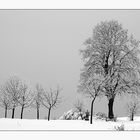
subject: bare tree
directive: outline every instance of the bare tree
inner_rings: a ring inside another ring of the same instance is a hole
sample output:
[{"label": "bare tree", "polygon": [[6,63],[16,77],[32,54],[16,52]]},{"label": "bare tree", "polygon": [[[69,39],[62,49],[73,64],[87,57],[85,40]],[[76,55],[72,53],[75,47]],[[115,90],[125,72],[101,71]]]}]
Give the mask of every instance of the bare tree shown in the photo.
[{"label": "bare tree", "polygon": [[74,105],[75,109],[79,112],[82,112],[84,109],[84,105],[83,101],[82,101],[78,99],[75,103]]},{"label": "bare tree", "polygon": [[83,101],[82,101],[79,99],[75,102],[74,107],[76,110],[77,111],[78,111],[79,115],[83,121],[84,118],[83,115],[84,109],[84,105]]},{"label": "bare tree", "polygon": [[127,112],[129,116],[131,121],[135,120],[134,119],[134,115],[136,115],[140,110],[139,111],[140,107],[139,101],[137,97],[132,97],[130,102],[127,103]]},{"label": "bare tree", "polygon": [[18,101],[20,97],[21,86],[21,82],[19,78],[15,76],[11,77],[5,84],[5,90],[8,95],[8,97],[11,103],[12,111],[12,118],[14,118],[15,110],[18,105]]},{"label": "bare tree", "polygon": [[21,86],[20,97],[18,101],[21,106],[21,120],[23,117],[24,109],[30,106],[33,101],[34,97],[33,99],[33,95],[26,84],[22,83]]},{"label": "bare tree", "polygon": [[43,101],[42,96],[44,94],[44,90],[41,85],[37,84],[36,87],[34,99],[33,105],[35,106],[37,113],[37,119],[39,119],[40,115],[40,108],[42,104],[42,99]]},{"label": "bare tree", "polygon": [[[85,77],[85,81],[89,81],[90,78],[99,74],[108,79],[105,83],[104,88],[105,90],[104,95],[107,97],[108,101],[108,118],[112,119],[113,117],[114,119],[113,106],[114,100],[117,94],[119,93],[123,94],[124,93],[131,93],[129,92],[128,92],[132,87],[135,88],[140,85],[139,84],[138,80],[139,76],[139,72],[140,62],[138,57],[139,51],[139,41],[136,41],[131,35],[129,38],[128,31],[124,29],[123,29],[121,24],[120,24],[116,21],[106,21],[99,24],[94,28],[92,37],[88,39],[85,43],[86,47],[85,49],[81,50],[82,55],[85,62],[84,67],[81,74],[81,79]],[[92,93],[95,90],[93,89]]]},{"label": "bare tree", "polygon": [[[91,104],[91,111],[90,124],[92,124],[93,116],[93,106],[95,101],[97,97],[101,96],[104,91],[103,88],[104,83],[105,85],[105,81],[108,79],[103,79],[99,74],[98,76],[96,75],[97,76],[91,75],[94,76],[89,78],[87,76],[85,73],[82,73],[81,76],[82,76],[81,78],[80,85],[78,87],[78,92],[82,92],[83,94],[88,95],[86,96],[92,99]],[[86,79],[88,78],[88,80]]]},{"label": "bare tree", "polygon": [[84,111],[84,105],[83,101],[82,101],[78,99],[75,103],[74,106],[77,112],[78,110],[79,113],[81,114],[79,114],[82,120],[84,119],[83,116],[82,112]]},{"label": "bare tree", "polygon": [[0,91],[0,106],[4,108],[5,110],[5,114],[4,115],[6,119],[7,117],[7,112],[10,108],[11,110],[11,102],[9,96],[9,95],[6,91],[4,86],[1,86]]},{"label": "bare tree", "polygon": [[55,108],[61,101],[60,95],[60,91],[63,89],[60,89],[58,86],[56,90],[54,90],[50,88],[50,89],[49,93],[48,91],[43,92],[44,94],[43,93],[43,98],[42,102],[45,108],[46,107],[48,110],[48,122],[50,119],[51,109]]}]

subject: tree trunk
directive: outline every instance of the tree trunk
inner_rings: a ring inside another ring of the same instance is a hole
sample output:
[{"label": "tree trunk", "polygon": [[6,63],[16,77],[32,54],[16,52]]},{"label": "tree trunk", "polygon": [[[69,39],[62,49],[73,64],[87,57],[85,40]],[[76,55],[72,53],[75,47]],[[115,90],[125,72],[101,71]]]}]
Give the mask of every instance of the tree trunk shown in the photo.
[{"label": "tree trunk", "polygon": [[15,110],[15,106],[12,110],[12,120],[14,118]]},{"label": "tree trunk", "polygon": [[37,106],[37,119],[39,119],[39,108]]},{"label": "tree trunk", "polygon": [[5,118],[7,118],[7,105],[5,108]]},{"label": "tree trunk", "polygon": [[83,116],[81,110],[80,112],[80,116],[83,121]]},{"label": "tree trunk", "polygon": [[108,117],[109,119],[113,119],[114,117],[113,109],[114,97],[109,99],[108,108]]},{"label": "tree trunk", "polygon": [[92,100],[91,107],[91,115],[90,120],[90,124],[92,124],[93,114],[93,106],[95,98]]},{"label": "tree trunk", "polygon": [[21,112],[21,120],[23,117],[24,105],[22,105]]},{"label": "tree trunk", "polygon": [[48,115],[48,122],[50,120],[50,116],[51,108],[49,108]]},{"label": "tree trunk", "polygon": [[134,119],[134,113],[132,113],[131,117],[131,121],[135,120]]}]

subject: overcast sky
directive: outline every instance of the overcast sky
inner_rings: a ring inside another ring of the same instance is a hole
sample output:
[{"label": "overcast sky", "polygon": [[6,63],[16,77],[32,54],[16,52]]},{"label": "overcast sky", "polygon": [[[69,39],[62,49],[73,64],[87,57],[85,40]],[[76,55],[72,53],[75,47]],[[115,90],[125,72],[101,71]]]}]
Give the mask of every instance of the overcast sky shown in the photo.
[{"label": "overcast sky", "polygon": [[[77,92],[77,87],[80,77],[80,70],[83,65],[83,63],[79,54],[79,49],[83,47],[83,43],[86,39],[92,35],[92,30],[96,24],[101,21],[110,20],[117,20],[122,24],[124,28],[128,30],[130,34],[132,33],[136,39],[140,40],[140,32],[139,28],[140,24],[140,10],[0,10],[0,85],[11,76],[16,75],[24,80],[34,88],[36,83],[39,83],[47,89],[51,87],[54,88],[59,84],[63,89],[61,94],[63,98],[63,102],[56,109],[52,111],[52,118],[61,116],[65,112],[72,108],[75,101],[80,98],[84,101],[86,109],[90,109],[89,107],[90,99],[85,99],[85,97],[80,95]],[[121,101],[117,99],[115,100],[114,111],[115,116],[121,116],[125,115],[125,103],[122,107],[121,103],[123,103],[124,97]],[[107,99],[103,98],[96,101],[95,106],[95,112],[103,112],[107,113]],[[26,109],[24,116],[24,118],[36,118],[36,109]],[[41,109],[41,118],[43,119],[47,114],[47,109]],[[16,117],[20,117],[20,107],[16,111]],[[0,108],[0,117],[3,117],[4,110]],[[11,116],[11,112],[9,110],[8,114],[9,118]]]}]

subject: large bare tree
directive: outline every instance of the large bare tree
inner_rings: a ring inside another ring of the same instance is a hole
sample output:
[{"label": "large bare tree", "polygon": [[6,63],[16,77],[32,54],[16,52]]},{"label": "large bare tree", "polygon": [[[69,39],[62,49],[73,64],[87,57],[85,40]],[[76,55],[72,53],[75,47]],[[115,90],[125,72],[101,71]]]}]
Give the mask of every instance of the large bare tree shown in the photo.
[{"label": "large bare tree", "polygon": [[[81,51],[85,63],[81,74],[81,78],[85,78],[86,81],[89,81],[89,78],[91,78],[93,74],[95,78],[97,74],[99,74],[108,79],[103,86],[105,95],[107,97],[108,101],[108,116],[110,119],[114,118],[113,107],[114,100],[117,94],[120,93],[131,93],[129,92],[128,92],[132,87],[135,88],[140,85],[139,84],[138,80],[139,74],[139,70],[140,62],[138,57],[139,51],[139,41],[135,40],[133,37],[128,35],[128,31],[122,28],[122,25],[120,24],[116,21],[107,21],[97,24],[93,30],[93,34],[91,38],[88,39],[85,43],[86,48],[82,50]],[[83,72],[85,76],[83,76]]]},{"label": "large bare tree", "polygon": [[48,122],[50,120],[51,110],[56,107],[57,107],[57,105],[61,102],[60,93],[62,89],[58,88],[60,87],[58,85],[57,89],[54,90],[50,88],[50,91],[46,91],[42,93],[45,93],[43,94],[42,103],[44,106],[45,107],[48,109]]}]

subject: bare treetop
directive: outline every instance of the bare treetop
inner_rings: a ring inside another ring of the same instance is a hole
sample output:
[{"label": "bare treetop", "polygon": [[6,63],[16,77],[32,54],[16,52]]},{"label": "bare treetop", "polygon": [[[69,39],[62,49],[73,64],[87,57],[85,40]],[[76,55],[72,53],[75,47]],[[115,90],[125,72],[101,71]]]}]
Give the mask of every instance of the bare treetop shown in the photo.
[{"label": "bare treetop", "polygon": [[43,105],[47,108],[49,109],[51,106],[51,108],[55,107],[61,102],[61,98],[59,96],[60,92],[62,89],[61,90],[58,86],[57,89],[53,90],[54,89],[50,88],[50,91],[45,91],[43,95]]},{"label": "bare treetop", "polygon": [[[81,50],[82,55],[83,53],[83,58],[85,61],[85,66],[83,70],[82,76],[82,78],[85,73],[86,77],[84,76],[87,80],[92,77],[98,74],[100,74],[105,77],[109,76],[110,80],[108,81],[105,89],[111,92],[116,90],[117,87],[120,91],[121,88],[117,86],[119,85],[124,85],[122,86],[127,85],[127,82],[130,82],[130,78],[133,82],[137,79],[138,79],[137,75],[139,71],[140,62],[138,58],[139,51],[138,46],[139,48],[139,41],[136,41],[133,37],[133,36],[128,37],[128,31],[122,28],[122,25],[120,24],[116,21],[108,21],[110,22],[105,21],[107,22],[102,22],[96,26],[95,27],[93,31],[93,36],[85,42],[86,47],[87,46],[85,50]],[[106,93],[109,98],[113,94],[108,94],[110,92]]]},{"label": "bare treetop", "polygon": [[40,84],[38,84],[36,85],[35,98],[34,97],[35,101],[39,107],[40,105],[41,107],[42,101],[42,96],[44,92],[44,90]]},{"label": "bare treetop", "polygon": [[74,106],[75,107],[77,111],[82,112],[84,109],[84,105],[83,101],[82,101],[78,99],[75,103]]},{"label": "bare treetop", "polygon": [[23,105],[25,109],[27,107],[31,104],[32,100],[33,102],[34,95],[26,84],[22,83],[21,85],[20,98],[18,101],[21,106]]},{"label": "bare treetop", "polygon": [[9,95],[5,89],[4,86],[1,86],[0,91],[0,106],[5,107],[7,107],[7,109],[11,109],[11,101],[9,97]]},{"label": "bare treetop", "polygon": [[21,82],[19,78],[15,76],[11,77],[5,84],[5,89],[7,93],[8,93],[11,98],[11,103],[14,105],[12,106],[17,106],[18,104],[18,99],[20,98],[21,86]]}]

